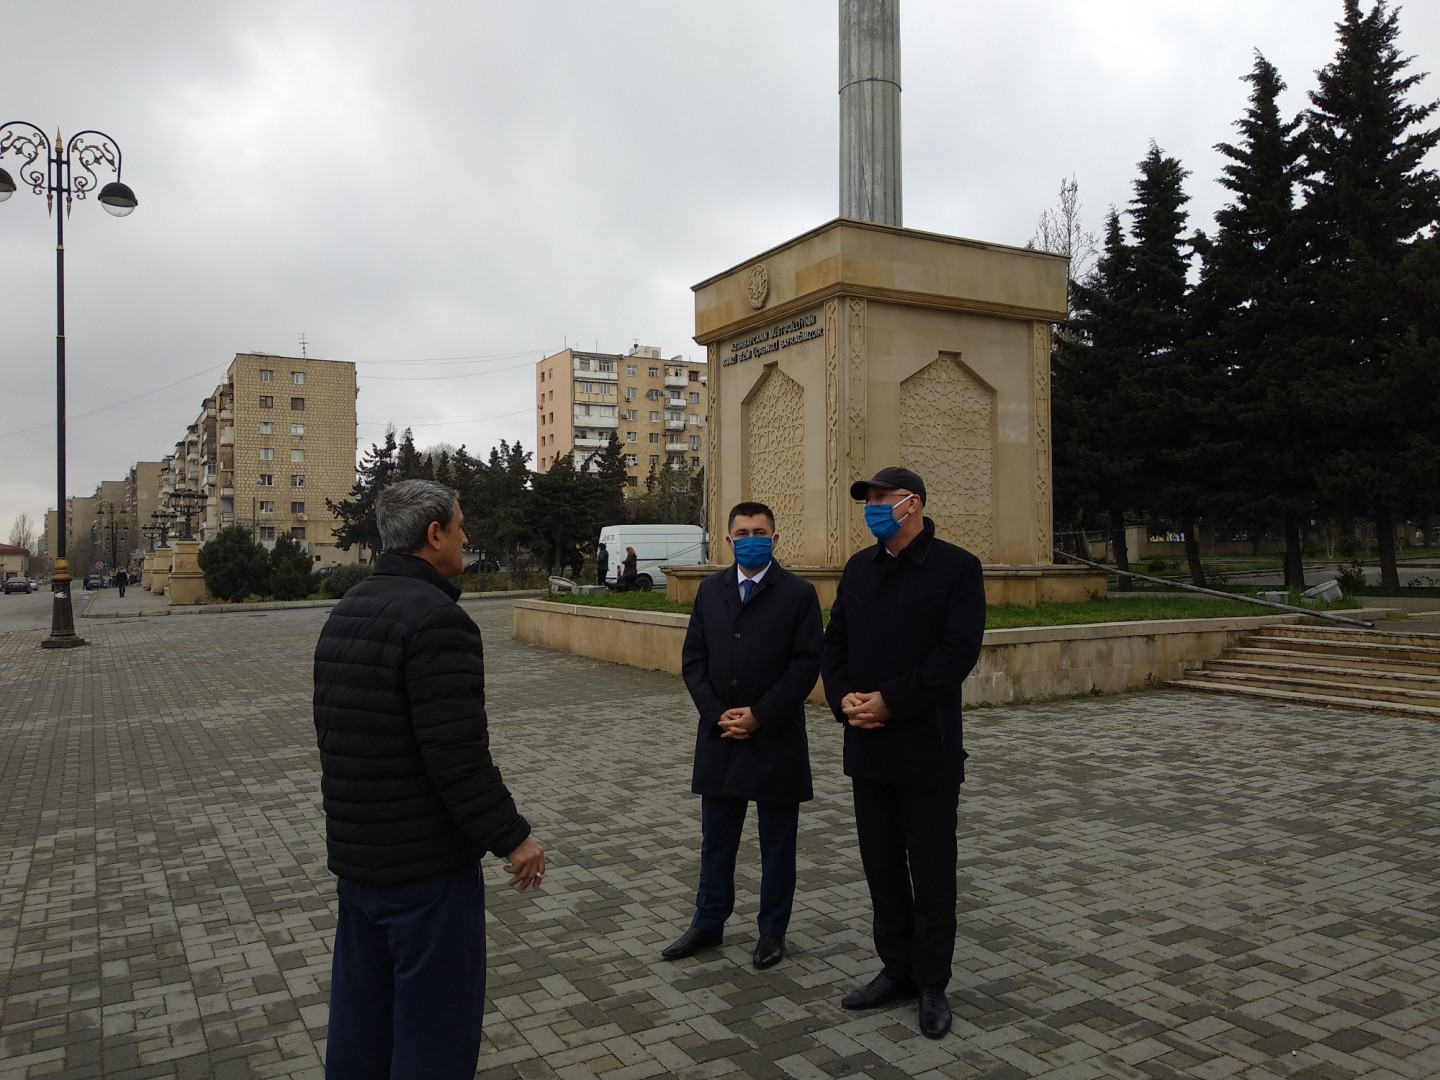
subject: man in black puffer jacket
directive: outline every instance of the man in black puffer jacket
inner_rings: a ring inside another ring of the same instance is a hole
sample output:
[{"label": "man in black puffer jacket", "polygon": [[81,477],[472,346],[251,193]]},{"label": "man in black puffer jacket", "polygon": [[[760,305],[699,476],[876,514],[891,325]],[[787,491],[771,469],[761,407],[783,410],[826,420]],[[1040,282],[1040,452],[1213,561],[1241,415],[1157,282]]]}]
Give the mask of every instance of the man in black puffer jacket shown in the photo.
[{"label": "man in black puffer jacket", "polygon": [[378,497],[377,518],[384,550],[372,575],[349,590],[328,618],[315,650],[314,718],[320,752],[329,868],[340,878],[325,1075],[333,1080],[474,1078],[485,1006],[484,892],[478,863],[487,851],[504,858],[511,885],[522,891],[540,886],[546,859],[490,757],[481,637],[475,623],[456,603],[460,593],[447,579],[461,573],[466,538],[456,492],[427,480],[393,483]]}]

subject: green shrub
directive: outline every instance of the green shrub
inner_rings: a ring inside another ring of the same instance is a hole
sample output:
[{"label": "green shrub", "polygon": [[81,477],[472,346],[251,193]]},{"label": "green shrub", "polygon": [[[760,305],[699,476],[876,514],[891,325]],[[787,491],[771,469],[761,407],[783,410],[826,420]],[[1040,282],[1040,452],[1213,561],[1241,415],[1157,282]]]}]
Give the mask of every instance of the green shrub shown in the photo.
[{"label": "green shrub", "polygon": [[307,598],[310,590],[309,578],[297,568],[293,560],[281,561],[278,568],[274,570],[271,580],[271,591],[275,600],[288,601]]},{"label": "green shrub", "polygon": [[233,525],[224,528],[200,548],[198,559],[200,567],[205,576],[206,587],[212,596],[231,602],[241,602],[253,594],[265,594],[268,590],[270,564],[267,550],[250,536],[249,530],[242,526]]},{"label": "green shrub", "polygon": [[1170,565],[1168,561],[1162,558],[1153,558],[1146,565],[1146,571],[1151,574],[1162,574],[1170,569]]},{"label": "green shrub", "polygon": [[327,596],[338,599],[344,596],[347,591],[372,573],[372,567],[367,564],[345,564],[336,567],[325,580],[324,591]]}]

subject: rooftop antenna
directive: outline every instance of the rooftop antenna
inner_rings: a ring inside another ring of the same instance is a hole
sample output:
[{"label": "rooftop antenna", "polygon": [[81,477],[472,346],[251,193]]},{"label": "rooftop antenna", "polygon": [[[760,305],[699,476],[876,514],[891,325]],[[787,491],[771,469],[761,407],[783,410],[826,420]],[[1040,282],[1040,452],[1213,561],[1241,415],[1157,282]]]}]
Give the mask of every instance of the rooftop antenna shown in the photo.
[{"label": "rooftop antenna", "polygon": [[305,332],[300,332],[298,339],[301,350],[302,358],[306,358],[308,342]]}]

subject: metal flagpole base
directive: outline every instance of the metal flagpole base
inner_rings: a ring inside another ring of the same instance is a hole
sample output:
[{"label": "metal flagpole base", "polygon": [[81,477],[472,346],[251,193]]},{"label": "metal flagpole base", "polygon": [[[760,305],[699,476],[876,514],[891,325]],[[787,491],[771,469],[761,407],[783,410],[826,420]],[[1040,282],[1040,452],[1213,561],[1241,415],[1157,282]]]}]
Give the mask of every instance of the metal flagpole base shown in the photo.
[{"label": "metal flagpole base", "polygon": [[68,569],[68,560],[57,558],[53,580],[54,598],[50,635],[41,641],[41,648],[72,648],[86,645],[87,641],[75,634],[72,601],[70,591],[71,580]]}]

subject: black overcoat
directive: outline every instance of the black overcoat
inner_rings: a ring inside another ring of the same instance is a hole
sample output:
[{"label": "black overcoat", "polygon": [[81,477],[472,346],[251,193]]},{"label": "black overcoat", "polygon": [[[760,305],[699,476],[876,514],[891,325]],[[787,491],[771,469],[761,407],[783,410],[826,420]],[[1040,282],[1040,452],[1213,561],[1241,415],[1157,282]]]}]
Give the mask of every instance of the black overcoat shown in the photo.
[{"label": "black overcoat", "polygon": [[[937,538],[933,522],[926,517],[923,532],[894,557],[879,543],[855,553],[844,567],[822,649],[825,694],[837,720],[844,722],[844,771],[849,776],[888,783],[924,787],[957,787],[964,779],[961,686],[979,658],[984,632],[986,607],[981,563],[972,553]],[[883,728],[865,730],[848,725],[840,704],[847,693],[880,691],[892,716]]]},{"label": "black overcoat", "polygon": [[[804,704],[818,677],[823,623],[814,586],[773,562],[742,607],[735,565],[702,581],[694,604],[682,654],[683,676],[699,713],[692,785],[695,794],[769,802],[801,802],[813,798]],[[750,707],[760,727],[746,740],[722,739],[717,723],[728,708]]]}]

